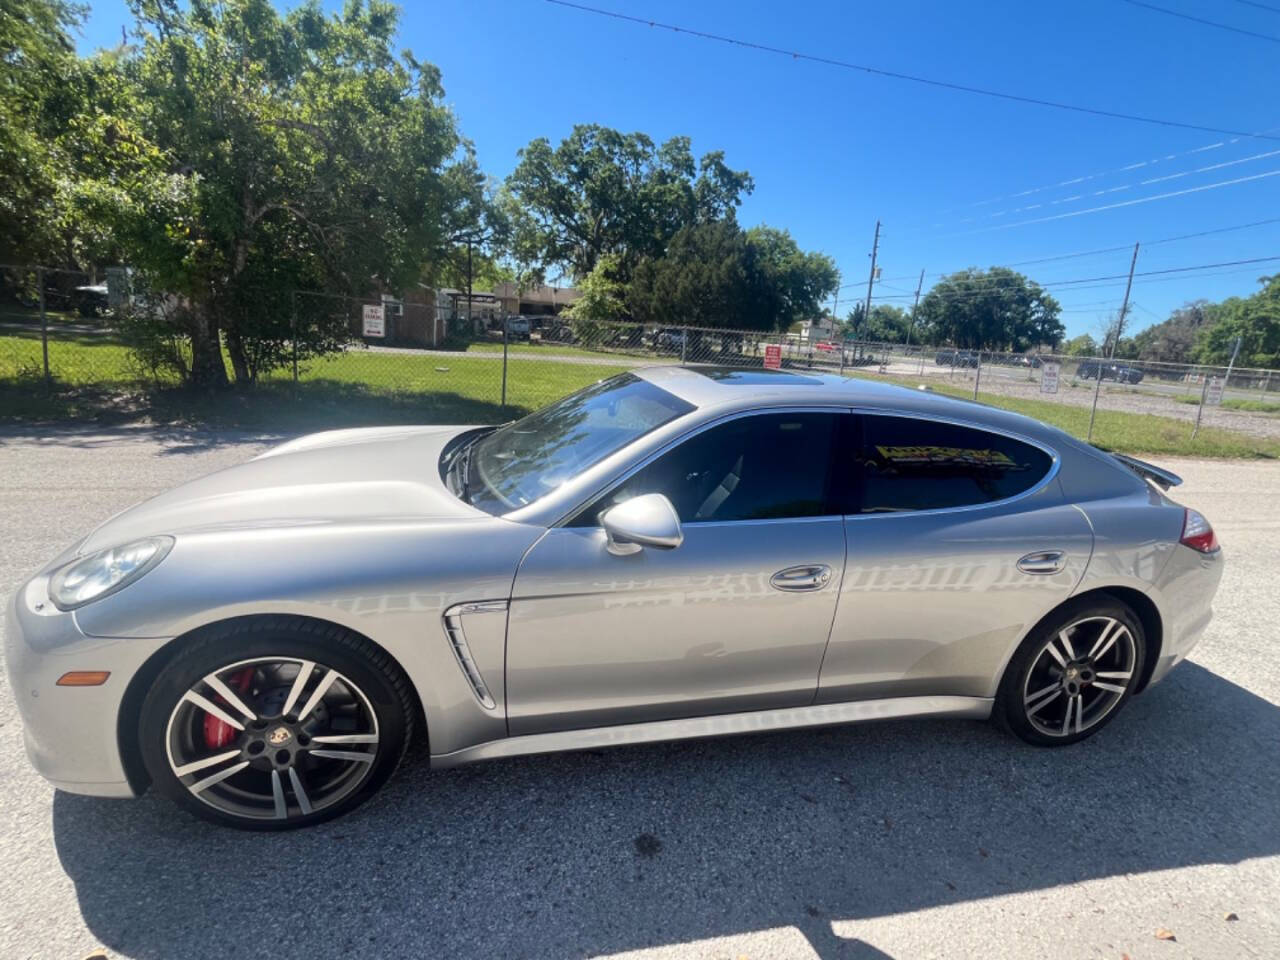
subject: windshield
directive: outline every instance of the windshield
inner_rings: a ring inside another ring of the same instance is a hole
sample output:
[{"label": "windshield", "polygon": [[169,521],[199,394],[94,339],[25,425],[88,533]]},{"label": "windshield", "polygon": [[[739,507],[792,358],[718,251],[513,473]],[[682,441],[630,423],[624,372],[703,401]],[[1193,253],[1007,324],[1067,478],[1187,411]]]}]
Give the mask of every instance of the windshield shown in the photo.
[{"label": "windshield", "polygon": [[466,491],[474,505],[493,514],[503,513],[534,502],[608,456],[660,426],[694,409],[692,405],[632,374],[624,373],[586,388],[476,441],[469,452]]}]

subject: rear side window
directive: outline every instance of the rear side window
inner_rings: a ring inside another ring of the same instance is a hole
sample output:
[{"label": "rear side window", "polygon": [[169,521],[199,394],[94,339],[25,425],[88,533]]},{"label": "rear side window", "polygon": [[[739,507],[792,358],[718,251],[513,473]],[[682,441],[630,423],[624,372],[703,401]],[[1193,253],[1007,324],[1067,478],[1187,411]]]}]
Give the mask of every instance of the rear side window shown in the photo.
[{"label": "rear side window", "polygon": [[906,417],[867,415],[862,418],[862,435],[852,462],[855,482],[860,489],[861,513],[878,513],[941,509],[975,505],[1006,499],[1035,487],[1051,469],[1052,457],[1039,448],[999,434],[942,422]]},{"label": "rear side window", "polygon": [[582,512],[570,526],[595,526],[601,513],[622,500],[648,493],[662,493],[673,503],[682,523],[714,522],[795,518],[840,514],[841,510],[830,502],[832,452],[840,415],[823,413],[758,414],[735,419],[696,434],[645,467]]}]

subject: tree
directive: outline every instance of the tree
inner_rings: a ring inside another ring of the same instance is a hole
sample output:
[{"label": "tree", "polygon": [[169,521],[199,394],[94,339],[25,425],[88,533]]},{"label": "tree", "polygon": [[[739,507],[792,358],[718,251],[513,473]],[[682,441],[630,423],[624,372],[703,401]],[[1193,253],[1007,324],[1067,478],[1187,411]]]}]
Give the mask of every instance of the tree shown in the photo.
[{"label": "tree", "polygon": [[1066,333],[1059,319],[1061,308],[1057,301],[1037,284],[1022,275],[1004,267],[993,267],[987,271],[971,268],[942,278],[922,299],[917,310],[922,342],[953,343],[959,347],[1020,352],[1040,344],[1054,349]]},{"label": "tree", "polygon": [[1099,347],[1093,337],[1086,333],[1078,336],[1066,342],[1062,350],[1069,356],[1099,356]]},{"label": "tree", "polygon": [[799,320],[813,318],[821,313],[821,301],[837,287],[839,277],[832,260],[823,254],[801,252],[789,233],[762,227],[744,232],[733,219],[727,219],[685,227],[676,233],[663,256],[645,259],[637,265],[627,293],[627,303],[635,319],[645,322],[756,330],[784,330]]},{"label": "tree", "polygon": [[1229,362],[1237,336],[1241,342],[1236,362],[1238,366],[1270,368],[1280,366],[1280,275],[1260,277],[1263,289],[1246,298],[1234,297],[1210,307],[1211,322],[1202,328],[1198,337],[1195,352],[1198,362],[1224,364]]},{"label": "tree", "polygon": [[[588,324],[621,319],[626,315],[626,285],[618,278],[619,268],[618,257],[613,254],[605,254],[597,262],[593,270],[579,282],[580,296],[562,312],[584,330]],[[585,337],[579,332],[580,339],[590,339]]]},{"label": "tree", "polygon": [[746,242],[754,252],[756,268],[759,273],[759,293],[768,298],[757,307],[772,317],[772,325],[777,329],[785,329],[797,322],[822,315],[822,302],[835,291],[839,283],[839,273],[832,258],[822,253],[802,251],[788,231],[761,225],[746,231]]},{"label": "tree", "polygon": [[1149,327],[1137,334],[1133,340],[1139,359],[1176,363],[1191,363],[1193,350],[1200,330],[1211,322],[1208,300],[1195,300],[1173,311],[1167,320]]},{"label": "tree", "polygon": [[84,8],[61,0],[0,0],[0,261],[11,263],[61,263],[64,259],[62,195],[67,189],[68,156],[63,147],[67,126],[78,111],[83,94],[79,62],[75,56],[71,32],[83,18]]},{"label": "tree", "polygon": [[869,342],[894,343],[905,343],[908,331],[911,327],[911,318],[909,313],[900,307],[883,304],[874,305],[871,310],[869,322],[864,322],[864,304],[860,302],[855,305],[848,315],[845,326],[850,335]]},{"label": "tree", "polygon": [[[449,212],[460,206],[459,189],[446,175],[460,143],[453,116],[442,105],[439,71],[393,49],[398,15],[384,0],[351,0],[339,15],[328,16],[313,2],[281,16],[267,0],[193,0],[182,8],[165,0],[136,0],[140,45],[120,66],[137,91],[138,127],[164,161],[163,169],[135,170],[136,182],[110,213],[132,263],[154,289],[179,298],[178,325],[191,344],[191,382],[212,387],[227,383],[220,346],[223,337],[238,382],[284,361],[291,339],[289,289],[360,295],[398,290],[418,278],[425,261],[448,245]],[[347,337],[345,317],[325,313],[301,332],[304,354],[337,348]]]},{"label": "tree", "polygon": [[643,257],[660,257],[675,234],[685,226],[731,218],[742,197],[754,188],[749,173],[728,168],[721,152],[706,153],[696,164],[687,137],[674,137],[658,147],[643,133],[626,134],[599,125],[579,125],[554,149],[546,138],[535,139],[519,152],[519,163],[505,183],[505,198],[515,224],[513,243],[519,257],[546,267],[559,266],[580,280],[589,275],[602,255],[615,254],[624,280]]}]

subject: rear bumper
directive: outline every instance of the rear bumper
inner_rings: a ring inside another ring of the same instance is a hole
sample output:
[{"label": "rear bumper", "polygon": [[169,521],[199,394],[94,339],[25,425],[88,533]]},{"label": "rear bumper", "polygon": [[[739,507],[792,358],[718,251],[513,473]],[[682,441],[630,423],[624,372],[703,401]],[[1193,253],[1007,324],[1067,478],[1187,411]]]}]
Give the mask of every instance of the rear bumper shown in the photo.
[{"label": "rear bumper", "polygon": [[1159,655],[1147,685],[1156,684],[1188,655],[1202,637],[1212,618],[1212,602],[1222,578],[1224,559],[1222,549],[1207,556],[1184,546],[1178,545],[1151,589],[1151,596],[1160,611],[1163,621],[1163,641]]},{"label": "rear bumper", "polygon": [[[58,611],[47,596],[48,577],[41,574],[19,588],[8,605],[5,634],[5,661],[7,677],[22,720],[26,753],[37,772],[60,790],[88,795],[126,797],[135,794],[127,779],[120,750],[118,732],[120,708],[129,681],[141,664],[166,641],[161,639],[129,640],[87,637],[78,627],[74,614]],[[70,670],[109,670],[110,678],[99,687],[58,687],[56,680]]]}]

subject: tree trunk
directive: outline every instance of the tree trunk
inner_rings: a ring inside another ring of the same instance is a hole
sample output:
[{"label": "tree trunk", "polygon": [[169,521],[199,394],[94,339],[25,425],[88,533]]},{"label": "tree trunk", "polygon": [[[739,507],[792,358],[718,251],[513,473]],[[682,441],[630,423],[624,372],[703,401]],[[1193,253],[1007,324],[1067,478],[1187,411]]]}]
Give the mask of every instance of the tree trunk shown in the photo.
[{"label": "tree trunk", "polygon": [[190,380],[192,386],[211,390],[225,388],[228,384],[225,365],[222,357],[218,323],[213,312],[207,304],[192,306],[190,334],[192,357]]},{"label": "tree trunk", "polygon": [[229,329],[226,333],[227,350],[231,359],[236,385],[242,385],[250,384],[252,378],[243,340],[234,329]]}]

